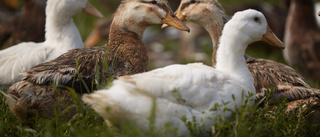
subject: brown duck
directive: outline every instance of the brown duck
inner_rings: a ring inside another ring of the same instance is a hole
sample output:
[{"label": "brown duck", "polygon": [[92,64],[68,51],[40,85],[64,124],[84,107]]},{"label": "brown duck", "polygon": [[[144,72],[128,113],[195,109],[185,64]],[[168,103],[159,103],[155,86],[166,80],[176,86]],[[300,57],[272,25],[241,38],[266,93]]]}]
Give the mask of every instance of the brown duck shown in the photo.
[{"label": "brown duck", "polygon": [[20,119],[28,121],[37,116],[45,118],[53,118],[56,110],[58,114],[64,110],[66,110],[60,117],[68,119],[76,113],[76,107],[70,91],[68,87],[74,89],[79,95],[90,92],[95,89],[109,78],[128,74],[132,74],[147,71],[148,58],[146,47],[142,41],[143,33],[145,29],[149,26],[157,24],[166,23],[182,30],[189,31],[189,29],[177,18],[169,7],[167,0],[123,0],[114,15],[110,31],[108,46],[79,49],[72,50],[49,62],[37,65],[25,73],[22,81],[16,83],[9,88],[7,99],[10,108],[15,115]]}]

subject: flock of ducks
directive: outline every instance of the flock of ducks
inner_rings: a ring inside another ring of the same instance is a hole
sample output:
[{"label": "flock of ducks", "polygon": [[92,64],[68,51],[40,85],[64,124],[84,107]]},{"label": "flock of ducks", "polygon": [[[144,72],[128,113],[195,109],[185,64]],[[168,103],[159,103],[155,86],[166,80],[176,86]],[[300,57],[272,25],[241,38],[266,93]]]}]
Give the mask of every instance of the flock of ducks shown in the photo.
[{"label": "flock of ducks", "polygon": [[[222,33],[217,54],[217,62],[215,68],[198,63],[183,65],[177,64],[134,75],[120,77],[112,83],[112,87],[106,90],[99,90],[91,94],[86,94],[82,97],[83,101],[89,104],[101,115],[106,119],[121,121],[124,116],[138,125],[142,130],[147,131],[149,123],[148,118],[150,118],[152,106],[156,105],[155,129],[160,132],[169,122],[172,128],[178,127],[177,136],[189,136],[190,132],[181,117],[186,116],[186,122],[194,122],[198,125],[203,125],[206,132],[210,131],[211,127],[214,123],[213,118],[222,112],[211,111],[215,104],[223,104],[223,102],[230,102],[225,108],[232,109],[239,106],[244,103],[241,97],[243,93],[245,98],[248,97],[250,92],[254,94],[255,90],[253,83],[253,79],[246,65],[244,55],[248,44],[262,39],[277,47],[284,48],[281,41],[269,30],[266,19],[260,12],[253,10],[246,10],[235,14],[232,19],[225,26]],[[234,101],[230,95],[235,95]],[[232,114],[226,113],[227,118]],[[111,108],[105,112],[105,108]],[[251,31],[253,27],[256,31]],[[179,99],[176,95],[180,95]]]},{"label": "flock of ducks", "polygon": [[[71,94],[67,87],[74,88],[78,94],[89,93],[97,89],[100,83],[104,83],[108,78],[144,72],[147,71],[148,56],[146,47],[142,41],[143,33],[148,26],[164,23],[172,25],[181,30],[190,31],[174,14],[168,5],[166,1],[160,1],[155,3],[151,1],[144,2],[128,0],[122,2],[114,15],[113,21],[110,30],[109,41],[108,46],[95,47],[89,48],[78,48],[67,52],[53,60],[35,66],[24,73],[21,80],[10,87],[7,93],[12,98],[9,104],[10,109],[15,113],[17,117],[26,121],[30,121],[34,116],[38,116],[46,118],[53,118],[55,109],[53,108],[58,106],[58,112],[63,111],[68,106],[67,102],[72,104]],[[56,7],[56,4],[64,4],[66,8],[64,13],[71,19],[72,15],[68,16],[71,7],[76,7],[78,12],[86,6],[86,1],[82,1],[66,0],[62,2],[55,0],[48,0],[47,9]],[[66,41],[71,45],[77,44],[83,46],[80,36],[76,41]],[[45,37],[50,37],[61,36],[60,29],[56,29],[59,31]],[[70,113],[74,113],[77,111],[73,108],[70,108]],[[75,26],[68,29],[61,29],[65,30],[75,29]],[[66,45],[66,42],[59,44],[62,46]],[[53,83],[56,88],[51,88]],[[66,113],[66,118],[71,115]],[[144,11],[142,15],[140,10]],[[58,87],[59,93],[56,91]],[[57,101],[58,99],[64,103]],[[83,3],[81,5],[76,3]],[[75,36],[79,35],[78,32]],[[71,36],[75,35],[67,34]],[[65,36],[63,38],[69,38]]]},{"label": "flock of ducks", "polygon": [[[114,14],[110,27],[108,44],[104,46],[85,48],[79,33],[71,18],[82,11],[98,17],[104,16],[85,0],[47,0],[46,10],[45,41],[40,43],[25,42],[0,51],[0,87],[9,87],[7,93],[1,92],[5,97],[10,109],[18,118],[27,123],[32,123],[35,117],[53,118],[57,112],[62,119],[69,119],[77,112],[76,101],[71,90],[75,91],[82,100],[89,105],[108,122],[120,125],[126,120],[133,122],[144,132],[148,132],[150,123],[149,119],[152,114],[152,109],[156,110],[156,115],[154,123],[156,131],[160,131],[169,123],[172,130],[178,127],[177,136],[190,136],[190,131],[185,122],[192,122],[204,128],[203,134],[207,134],[214,122],[214,116],[221,115],[224,108],[235,109],[244,103],[243,99],[259,101],[265,97],[265,92],[271,89],[276,98],[283,97],[289,100],[288,112],[296,110],[301,103],[311,103],[316,108],[320,106],[320,90],[311,88],[302,76],[289,66],[271,60],[254,58],[245,54],[246,49],[250,43],[262,40],[273,46],[284,48],[284,45],[271,30],[264,15],[258,11],[250,9],[235,13],[230,20],[221,4],[216,0],[182,0],[175,16],[166,0],[123,0]],[[204,27],[210,35],[213,43],[212,66],[208,66],[201,63],[195,63],[183,65],[175,64],[149,71],[147,70],[148,60],[147,48],[143,41],[143,34],[147,27],[158,24],[164,24],[163,28],[171,26],[183,31],[191,31],[180,20],[193,22]],[[308,48],[309,53],[299,59],[293,58],[292,51],[286,51],[305,47],[301,44],[291,40],[298,32],[288,31],[284,41],[290,41],[284,52],[286,60],[294,60],[291,65],[299,64],[299,60],[306,63],[308,58],[313,58],[314,63],[320,59],[316,51],[319,47],[314,43],[313,48]],[[286,26],[290,28],[297,28],[299,17],[298,8],[302,0],[293,0],[290,10],[295,11],[293,15],[289,15],[287,23],[294,22]],[[217,104],[222,104],[226,102],[231,102],[216,111],[210,110]],[[108,89],[100,89],[111,79],[115,79]],[[316,69],[316,65],[304,65],[308,69]],[[319,110],[315,109],[313,115],[319,118]],[[227,118],[231,113],[223,113]],[[303,29],[311,26],[306,24]],[[249,94],[255,95],[249,99]],[[306,31],[301,29],[295,31]],[[185,117],[186,121],[180,118]]]}]

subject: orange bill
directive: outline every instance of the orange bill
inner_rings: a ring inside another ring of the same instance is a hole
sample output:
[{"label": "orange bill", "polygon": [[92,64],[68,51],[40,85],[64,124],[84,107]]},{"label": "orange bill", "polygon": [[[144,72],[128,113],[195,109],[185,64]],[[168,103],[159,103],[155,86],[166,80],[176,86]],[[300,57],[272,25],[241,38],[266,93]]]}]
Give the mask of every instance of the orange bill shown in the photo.
[{"label": "orange bill", "polygon": [[268,25],[267,30],[265,35],[263,35],[262,40],[267,43],[273,46],[278,47],[284,49],[285,47],[282,41],[278,39],[278,38],[272,31]]},{"label": "orange bill", "polygon": [[[182,21],[185,21],[185,19],[186,21],[185,16],[182,15],[180,7],[179,8],[176,12],[176,16]],[[170,27],[170,25],[168,24],[163,24],[161,28],[164,29],[168,27]]]},{"label": "orange bill", "polygon": [[85,48],[93,47],[94,46],[98,43],[99,43],[99,42],[101,39],[101,37],[98,30],[96,29],[94,29],[90,35],[88,37],[84,43]]},{"label": "orange bill", "polygon": [[183,31],[187,31],[190,32],[190,30],[185,24],[184,25],[180,19],[179,21],[179,18],[175,16],[175,15],[170,9],[164,18],[160,21],[165,24],[167,24],[176,28]]},{"label": "orange bill", "polygon": [[100,12],[93,6],[88,2],[87,2],[86,6],[83,11],[83,12],[88,14],[91,15],[95,16],[99,18],[103,18],[104,17],[102,13]]}]

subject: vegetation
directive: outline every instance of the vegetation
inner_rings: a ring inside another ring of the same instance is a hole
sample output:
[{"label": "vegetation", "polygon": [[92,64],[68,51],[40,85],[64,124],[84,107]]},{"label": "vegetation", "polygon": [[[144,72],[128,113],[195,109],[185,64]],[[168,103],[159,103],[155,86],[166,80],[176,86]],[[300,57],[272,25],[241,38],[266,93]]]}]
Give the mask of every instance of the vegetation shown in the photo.
[{"label": "vegetation", "polygon": [[[275,106],[278,108],[270,107],[258,107],[259,103],[251,106],[249,101],[245,101],[244,105],[236,110],[220,109],[224,104],[217,105],[211,110],[216,111],[222,111],[222,113],[232,113],[232,117],[228,118],[228,117],[219,116],[214,119],[217,123],[212,126],[212,136],[271,136],[280,137],[288,136],[292,137],[297,136],[320,136],[320,123],[315,123],[311,124],[312,121],[308,121],[305,114],[309,113],[311,109],[299,109],[295,112],[290,113],[286,113],[286,101],[284,101]],[[42,119],[36,119],[35,124],[28,126],[24,126],[10,111],[2,94],[0,97],[1,112],[0,119],[0,135],[5,137],[20,136],[44,136],[48,137],[63,136],[97,137],[104,136],[117,136],[121,137],[132,136],[146,136],[146,135],[140,132],[134,125],[135,124],[127,122],[124,127],[117,128],[108,126],[102,118],[87,106],[78,103],[79,113],[74,116],[70,121],[62,121],[57,118],[54,118],[50,120]],[[163,137],[166,136],[166,132],[160,133],[156,133],[152,130],[154,125],[152,124],[155,117],[154,109],[152,111],[150,118],[150,130],[147,134],[147,136],[155,136]],[[192,136],[203,136],[198,132],[202,130],[202,128],[187,121],[186,124],[192,132]],[[266,104],[268,103],[265,99],[262,104]]]}]

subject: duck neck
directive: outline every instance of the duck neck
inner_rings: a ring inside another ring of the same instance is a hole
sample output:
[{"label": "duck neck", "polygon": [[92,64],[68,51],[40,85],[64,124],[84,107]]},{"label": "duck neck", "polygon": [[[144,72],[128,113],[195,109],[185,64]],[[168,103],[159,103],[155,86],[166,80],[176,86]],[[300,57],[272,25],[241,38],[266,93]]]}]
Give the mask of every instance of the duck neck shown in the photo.
[{"label": "duck neck", "polygon": [[220,3],[217,2],[214,6],[216,6],[215,9],[220,9],[216,11],[218,13],[213,15],[212,14],[211,18],[206,18],[208,19],[204,21],[199,24],[202,25],[210,35],[212,40],[213,46],[212,63],[212,67],[215,67],[216,65],[216,58],[217,52],[219,45],[219,40],[222,33],[223,28],[226,22],[227,23],[229,21],[229,17],[228,16],[223,8]]},{"label": "duck neck", "polygon": [[[216,57],[217,62],[216,63],[216,69],[224,72],[231,76],[240,82],[244,85],[248,85],[246,86],[254,89],[253,84],[253,77],[252,77],[250,72],[247,67],[245,58],[244,57],[246,48],[249,43],[248,43],[244,41],[243,40],[245,36],[240,36],[236,34],[238,33],[234,33],[230,32],[232,33],[226,33],[221,36],[219,46]],[[232,40],[229,39],[232,38]]]},{"label": "duck neck", "polygon": [[47,45],[53,46],[57,49],[62,50],[60,51],[67,50],[68,50],[72,48],[84,48],[83,44],[82,39],[76,26],[73,21],[71,13],[61,12],[57,11],[51,7],[47,6],[46,9],[46,17],[45,32],[46,30],[45,38],[45,42],[47,43],[51,43]]},{"label": "duck neck", "polygon": [[[113,53],[117,53],[122,59],[124,59],[130,63],[135,71],[138,72],[143,72],[147,70],[148,59],[147,50],[146,46],[145,45],[142,40],[144,30],[148,27],[140,27],[134,24],[129,25],[132,26],[136,26],[134,29],[126,27],[126,25],[119,23],[118,22],[116,18],[115,17],[112,24],[111,24],[109,36],[109,51]],[[140,63],[137,66],[136,63]]]},{"label": "duck neck", "polygon": [[290,5],[289,14],[287,18],[286,25],[286,30],[290,30],[292,34],[293,33],[301,33],[301,31],[309,31],[310,29],[315,30],[318,28],[316,24],[316,22],[314,14],[314,1],[312,0],[292,0]]},{"label": "duck neck", "polygon": [[208,23],[203,25],[206,30],[210,35],[213,45],[212,62],[212,64],[213,68],[216,64],[216,58],[217,52],[219,45],[219,39],[222,33],[222,32],[224,25],[229,19],[227,18],[228,19],[224,19],[220,21],[216,20],[215,21],[213,20],[208,21]]}]

